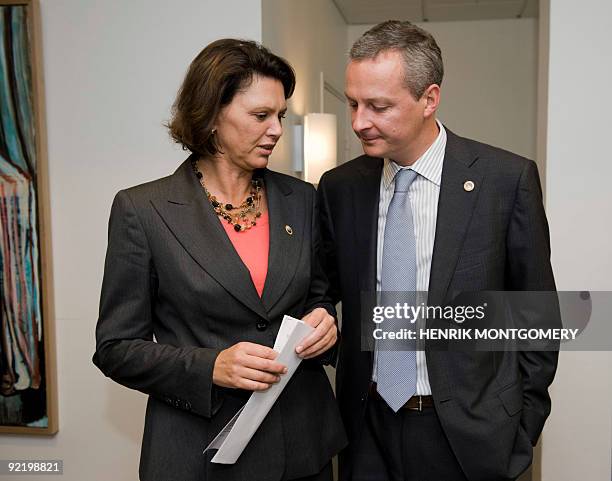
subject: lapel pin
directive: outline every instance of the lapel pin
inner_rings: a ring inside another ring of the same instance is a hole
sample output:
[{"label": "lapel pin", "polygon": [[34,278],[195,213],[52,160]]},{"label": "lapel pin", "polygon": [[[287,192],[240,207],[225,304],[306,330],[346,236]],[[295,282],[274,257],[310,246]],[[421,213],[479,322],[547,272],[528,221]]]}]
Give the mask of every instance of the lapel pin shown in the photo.
[{"label": "lapel pin", "polygon": [[466,192],[470,192],[474,190],[475,186],[474,182],[469,180],[463,183],[465,184],[463,185],[464,189]]},{"label": "lapel pin", "polygon": [[287,225],[285,225],[285,229],[288,235],[293,235],[293,230],[291,226]]}]

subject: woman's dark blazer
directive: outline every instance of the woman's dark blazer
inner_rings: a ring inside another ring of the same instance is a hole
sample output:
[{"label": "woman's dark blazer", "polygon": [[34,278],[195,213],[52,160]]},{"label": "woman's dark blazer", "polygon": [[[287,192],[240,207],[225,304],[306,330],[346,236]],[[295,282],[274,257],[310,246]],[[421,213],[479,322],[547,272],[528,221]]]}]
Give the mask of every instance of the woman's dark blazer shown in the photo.
[{"label": "woman's dark blazer", "polygon": [[141,481],[279,480],[310,475],[319,471],[347,442],[331,387],[322,366],[325,359],[304,360],[235,465],[210,464],[213,453],[202,451],[247,400],[249,392],[212,385],[213,364],[219,352],[242,340],[272,347],[284,314],[299,318],[318,305],[334,312],[325,295],[327,283],[317,261],[318,246],[314,218],[315,194],[313,186],[297,179],[267,170],[262,171],[268,202],[270,230],[269,266],[262,298],[258,296],[247,269],[230,242],[192,170],[190,157],[170,176],[117,193],[110,215],[108,245],[96,335],[97,343],[93,361],[110,379],[149,395],[140,462]]}]

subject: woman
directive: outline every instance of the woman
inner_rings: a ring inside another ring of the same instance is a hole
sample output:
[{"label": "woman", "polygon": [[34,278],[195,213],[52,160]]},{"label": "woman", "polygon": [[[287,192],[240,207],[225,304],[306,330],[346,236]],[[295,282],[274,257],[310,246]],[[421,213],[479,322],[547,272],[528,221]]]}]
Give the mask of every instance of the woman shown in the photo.
[{"label": "woman", "polygon": [[[117,193],[112,208],[94,362],[105,374],[121,384],[149,394],[140,464],[141,481],[282,480],[331,480],[330,458],[345,445],[345,437],[333,394],[322,366],[336,340],[335,312],[325,296],[326,281],[318,265],[314,215],[314,190],[310,184],[266,169],[269,156],[282,133],[281,122],[295,84],[294,72],[285,61],[253,42],[228,39],[212,42],[193,60],[177,98],[169,127],[172,137],[193,154],[170,176]],[[210,463],[213,454],[202,451],[246,401],[252,391],[264,390],[284,376],[285,367],[274,361],[276,353],[271,349],[284,314],[300,318],[306,313],[304,320],[316,329],[297,348],[303,362],[234,466]]]}]

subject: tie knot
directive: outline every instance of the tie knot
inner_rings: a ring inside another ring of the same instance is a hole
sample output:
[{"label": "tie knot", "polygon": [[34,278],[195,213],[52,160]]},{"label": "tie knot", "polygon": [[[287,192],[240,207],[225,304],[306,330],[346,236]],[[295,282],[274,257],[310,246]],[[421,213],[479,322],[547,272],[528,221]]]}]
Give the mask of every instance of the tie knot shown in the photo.
[{"label": "tie knot", "polygon": [[395,176],[395,192],[408,192],[410,186],[417,176],[418,174],[414,170],[408,169],[400,169]]}]

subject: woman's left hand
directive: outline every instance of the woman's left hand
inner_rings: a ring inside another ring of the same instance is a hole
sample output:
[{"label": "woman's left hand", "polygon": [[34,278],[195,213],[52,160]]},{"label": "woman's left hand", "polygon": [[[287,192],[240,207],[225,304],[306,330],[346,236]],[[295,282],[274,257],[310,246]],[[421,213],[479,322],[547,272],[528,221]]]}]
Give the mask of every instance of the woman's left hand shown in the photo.
[{"label": "woman's left hand", "polygon": [[335,319],[323,308],[318,307],[302,318],[304,322],[315,328],[315,331],[305,338],[302,341],[296,348],[296,351],[301,358],[308,359],[318,356],[334,346],[337,340],[337,331]]}]

